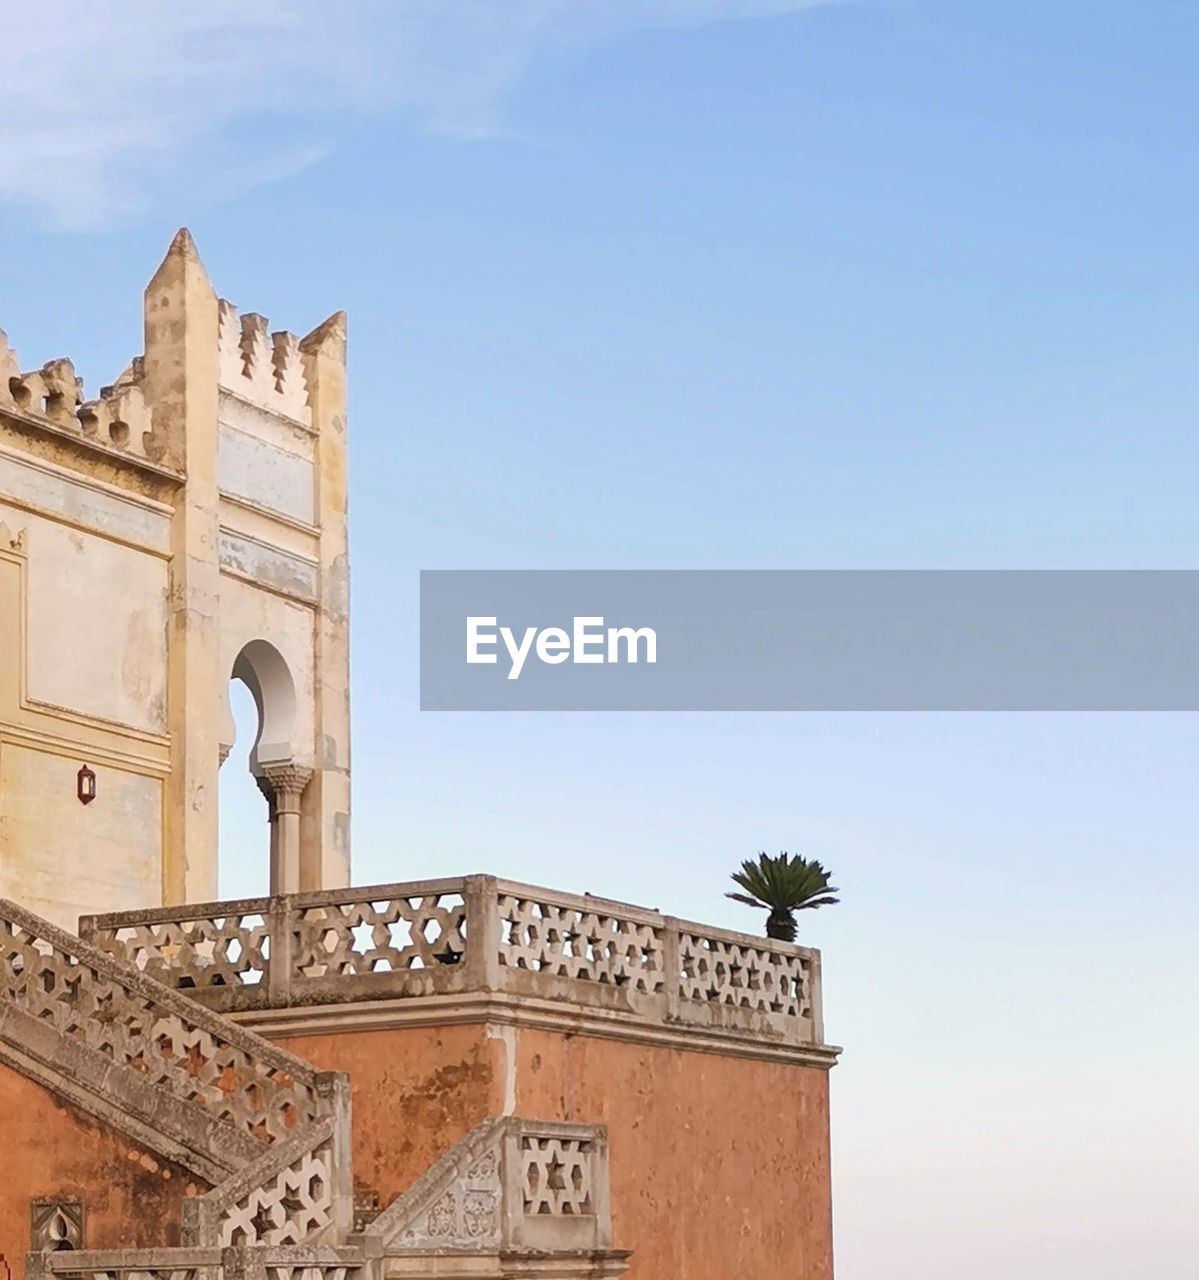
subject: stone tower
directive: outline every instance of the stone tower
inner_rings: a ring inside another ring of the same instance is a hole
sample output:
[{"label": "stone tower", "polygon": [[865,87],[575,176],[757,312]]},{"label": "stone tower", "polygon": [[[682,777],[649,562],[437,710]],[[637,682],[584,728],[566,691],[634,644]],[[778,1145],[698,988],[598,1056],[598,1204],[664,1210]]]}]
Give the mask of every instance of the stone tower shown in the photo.
[{"label": "stone tower", "polygon": [[349,760],[345,324],[339,312],[301,340],[217,298],[187,230],[180,230],[145,293],[144,351],[98,399],[85,399],[69,359],[24,374],[0,332],[0,892],[72,928],[80,913],[214,899],[217,890],[218,774],[234,738],[227,691],[233,677],[249,685],[260,714],[251,767],[268,801],[272,892],[343,886],[349,879]]}]

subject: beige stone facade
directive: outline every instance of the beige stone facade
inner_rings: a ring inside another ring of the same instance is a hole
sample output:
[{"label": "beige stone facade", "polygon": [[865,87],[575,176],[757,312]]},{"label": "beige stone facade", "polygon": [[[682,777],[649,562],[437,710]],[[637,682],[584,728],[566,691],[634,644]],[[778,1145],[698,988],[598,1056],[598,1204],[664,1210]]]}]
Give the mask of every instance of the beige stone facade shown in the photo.
[{"label": "beige stone facade", "polygon": [[[0,1185],[0,1280],[716,1280],[747,1276],[832,1280],[828,1075],[839,1051],[824,1040],[820,953],[604,899],[476,875],[349,888],[349,756],[344,319],[336,315],[301,341],[217,299],[187,233],[180,232],[146,292],[145,351],[98,400],[86,401],[67,360],[26,373],[0,340],[0,1130],[11,1148]],[[216,903],[218,778],[234,737],[227,696],[232,678],[248,684],[260,711],[251,767],[265,796],[262,857],[271,859],[271,895]]]},{"label": "beige stone facade", "polygon": [[[245,680],[259,708],[259,734],[250,763],[265,794],[263,849],[275,892],[311,890],[348,883],[350,814],[344,317],[337,313],[302,340],[218,299],[187,231],[180,231],[145,293],[145,350],[97,399],[87,399],[68,359],[25,371],[0,333],[0,893],[72,929],[82,913],[209,899],[216,897],[218,777],[235,733],[227,699],[231,678]],[[94,774],[94,799],[80,799],[82,769]]]}]

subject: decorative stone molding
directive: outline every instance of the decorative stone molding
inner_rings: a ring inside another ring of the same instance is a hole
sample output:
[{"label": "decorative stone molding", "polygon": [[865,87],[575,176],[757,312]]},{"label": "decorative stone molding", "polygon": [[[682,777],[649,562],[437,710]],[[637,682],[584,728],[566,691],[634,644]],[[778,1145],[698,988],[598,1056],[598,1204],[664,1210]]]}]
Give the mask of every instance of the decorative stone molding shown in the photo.
[{"label": "decorative stone molding", "polygon": [[[269,787],[279,812],[286,812],[285,806],[298,803],[303,792],[315,772],[312,768],[290,761],[281,763],[263,765],[260,770],[260,777]],[[260,789],[263,781],[259,781]]]},{"label": "decorative stone molding", "polygon": [[270,811],[270,821],[274,821],[275,786],[262,773],[253,775],[255,783],[266,802]]},{"label": "decorative stone molding", "polygon": [[41,1198],[31,1201],[30,1228],[31,1247],[37,1251],[55,1252],[80,1250],[84,1247],[85,1233],[85,1208],[82,1200],[75,1198]]},{"label": "decorative stone molding", "polygon": [[13,529],[3,521],[0,521],[0,549],[22,555],[24,551],[24,539],[25,533],[24,529]]},{"label": "decorative stone molding", "polygon": [[442,1191],[435,1201],[414,1215],[409,1223],[394,1239],[395,1247],[405,1249],[448,1249],[477,1250],[483,1246],[499,1246],[500,1240],[501,1206],[502,1188],[500,1182],[498,1152],[488,1151],[462,1171],[453,1184]]},{"label": "decorative stone molding", "polygon": [[490,1119],[477,1126],[368,1227],[362,1238],[389,1255],[433,1250],[471,1253],[531,1249],[559,1252],[606,1250],[611,1245],[606,1132],[602,1127],[539,1122],[510,1117]]},{"label": "decorative stone molding", "polygon": [[382,1210],[378,1192],[372,1188],[356,1185],[354,1192],[354,1224],[353,1229],[356,1234],[362,1234],[372,1222],[378,1217]]}]

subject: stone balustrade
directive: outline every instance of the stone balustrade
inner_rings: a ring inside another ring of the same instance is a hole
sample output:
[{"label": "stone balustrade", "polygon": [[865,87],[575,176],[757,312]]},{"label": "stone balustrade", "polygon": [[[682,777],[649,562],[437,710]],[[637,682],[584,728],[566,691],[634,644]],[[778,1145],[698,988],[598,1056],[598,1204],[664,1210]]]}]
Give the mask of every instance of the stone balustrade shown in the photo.
[{"label": "stone balustrade", "polygon": [[[182,1247],[135,1250],[38,1252],[27,1255],[26,1280],[311,1280],[459,1280],[487,1276],[617,1280],[626,1270],[630,1253],[612,1247],[607,1134],[603,1126],[530,1121],[514,1117],[492,1117],[473,1128],[363,1230],[353,1235],[320,1228],[332,1220],[322,1204],[335,1131],[331,1123],[315,1128],[310,1150],[291,1142],[275,1150],[280,1180],[248,1169],[244,1180],[188,1204]],[[289,1229],[299,1198],[307,1205],[311,1225],[304,1239]],[[285,1214],[269,1198],[278,1187],[292,1203]]]},{"label": "stone balustrade", "polygon": [[[334,1073],[324,1073],[167,988],[182,984],[147,981],[152,975],[113,962],[121,957],[93,947],[4,899],[0,904],[0,1031],[32,1054],[58,1052],[56,1036],[75,1044],[71,1073],[81,1079],[90,1078],[95,1060],[105,1065],[106,1075],[96,1077],[97,1088],[115,1090],[118,1075],[128,1095],[130,1080],[163,1091],[191,1107],[227,1145],[237,1145],[239,1157],[292,1135],[331,1112],[337,1083]],[[39,1049],[37,1032],[40,1027],[48,1047]],[[152,1099],[145,1104],[148,1114],[161,1104]]]},{"label": "stone balustrade", "polygon": [[607,899],[573,895],[477,875],[82,917],[80,935],[158,980],[222,1012],[238,1013],[481,994],[549,1007],[567,1005],[648,1025],[695,1029],[720,1037],[824,1049],[819,952],[808,948],[709,927]]},{"label": "stone balustrade", "polygon": [[182,1238],[185,1245],[235,1247],[320,1245],[345,1239],[353,1222],[353,1192],[349,1137],[349,1101],[347,1080],[338,1100],[340,1115],[329,1115],[287,1142],[276,1144],[253,1163],[205,1195],[187,1199],[183,1206]]},{"label": "stone balustrade", "polygon": [[182,1234],[185,1244],[200,1246],[259,1246],[316,1245],[344,1238],[353,1222],[349,1080],[338,1072],[323,1072],[136,969],[5,900],[0,900],[0,1055],[16,1050],[24,1067],[81,1093],[89,1108],[136,1127],[211,1184],[211,1191],[184,1200]]}]

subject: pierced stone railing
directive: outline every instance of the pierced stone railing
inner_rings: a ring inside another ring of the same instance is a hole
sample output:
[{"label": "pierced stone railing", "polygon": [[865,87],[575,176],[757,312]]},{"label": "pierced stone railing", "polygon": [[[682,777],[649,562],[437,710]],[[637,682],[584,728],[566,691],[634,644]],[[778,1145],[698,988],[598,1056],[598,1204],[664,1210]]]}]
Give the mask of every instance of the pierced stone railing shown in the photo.
[{"label": "pierced stone railing", "polygon": [[302,1134],[271,1147],[259,1159],[203,1196],[187,1199],[183,1206],[182,1238],[186,1245],[247,1248],[254,1246],[308,1246],[343,1241],[353,1226],[353,1183],[351,1170],[348,1079],[337,1077],[336,1112],[306,1129]]},{"label": "pierced stone railing", "polygon": [[693,923],[613,900],[567,894],[479,875],[83,917],[79,932],[111,953],[221,1011],[254,1011],[369,1000],[475,993],[495,993],[583,1005],[661,1025],[691,1026],[723,1036],[749,1035],[794,1045],[823,1046],[820,955],[811,949]]},{"label": "pierced stone railing", "polygon": [[6,901],[0,899],[0,1054],[14,1050],[24,1064],[110,1121],[128,1126],[153,1149],[183,1161],[215,1189],[184,1201],[184,1237],[194,1245],[299,1245],[342,1240],[352,1227],[353,1191],[349,1149],[349,1081],[341,1072],[323,1072],[132,967]]},{"label": "pierced stone railing", "polygon": [[477,1126],[373,1221],[361,1238],[386,1255],[434,1250],[479,1253],[490,1250],[601,1251],[611,1247],[611,1219],[608,1198],[607,1134],[602,1126],[539,1122],[510,1117],[489,1119]]},{"label": "pierced stone railing", "polygon": [[148,1081],[233,1129],[238,1136],[270,1143],[327,1114],[320,1073],[300,1059],[205,1009],[144,973],[5,900],[0,900],[0,1010],[29,1015],[120,1067],[132,1069]]}]

